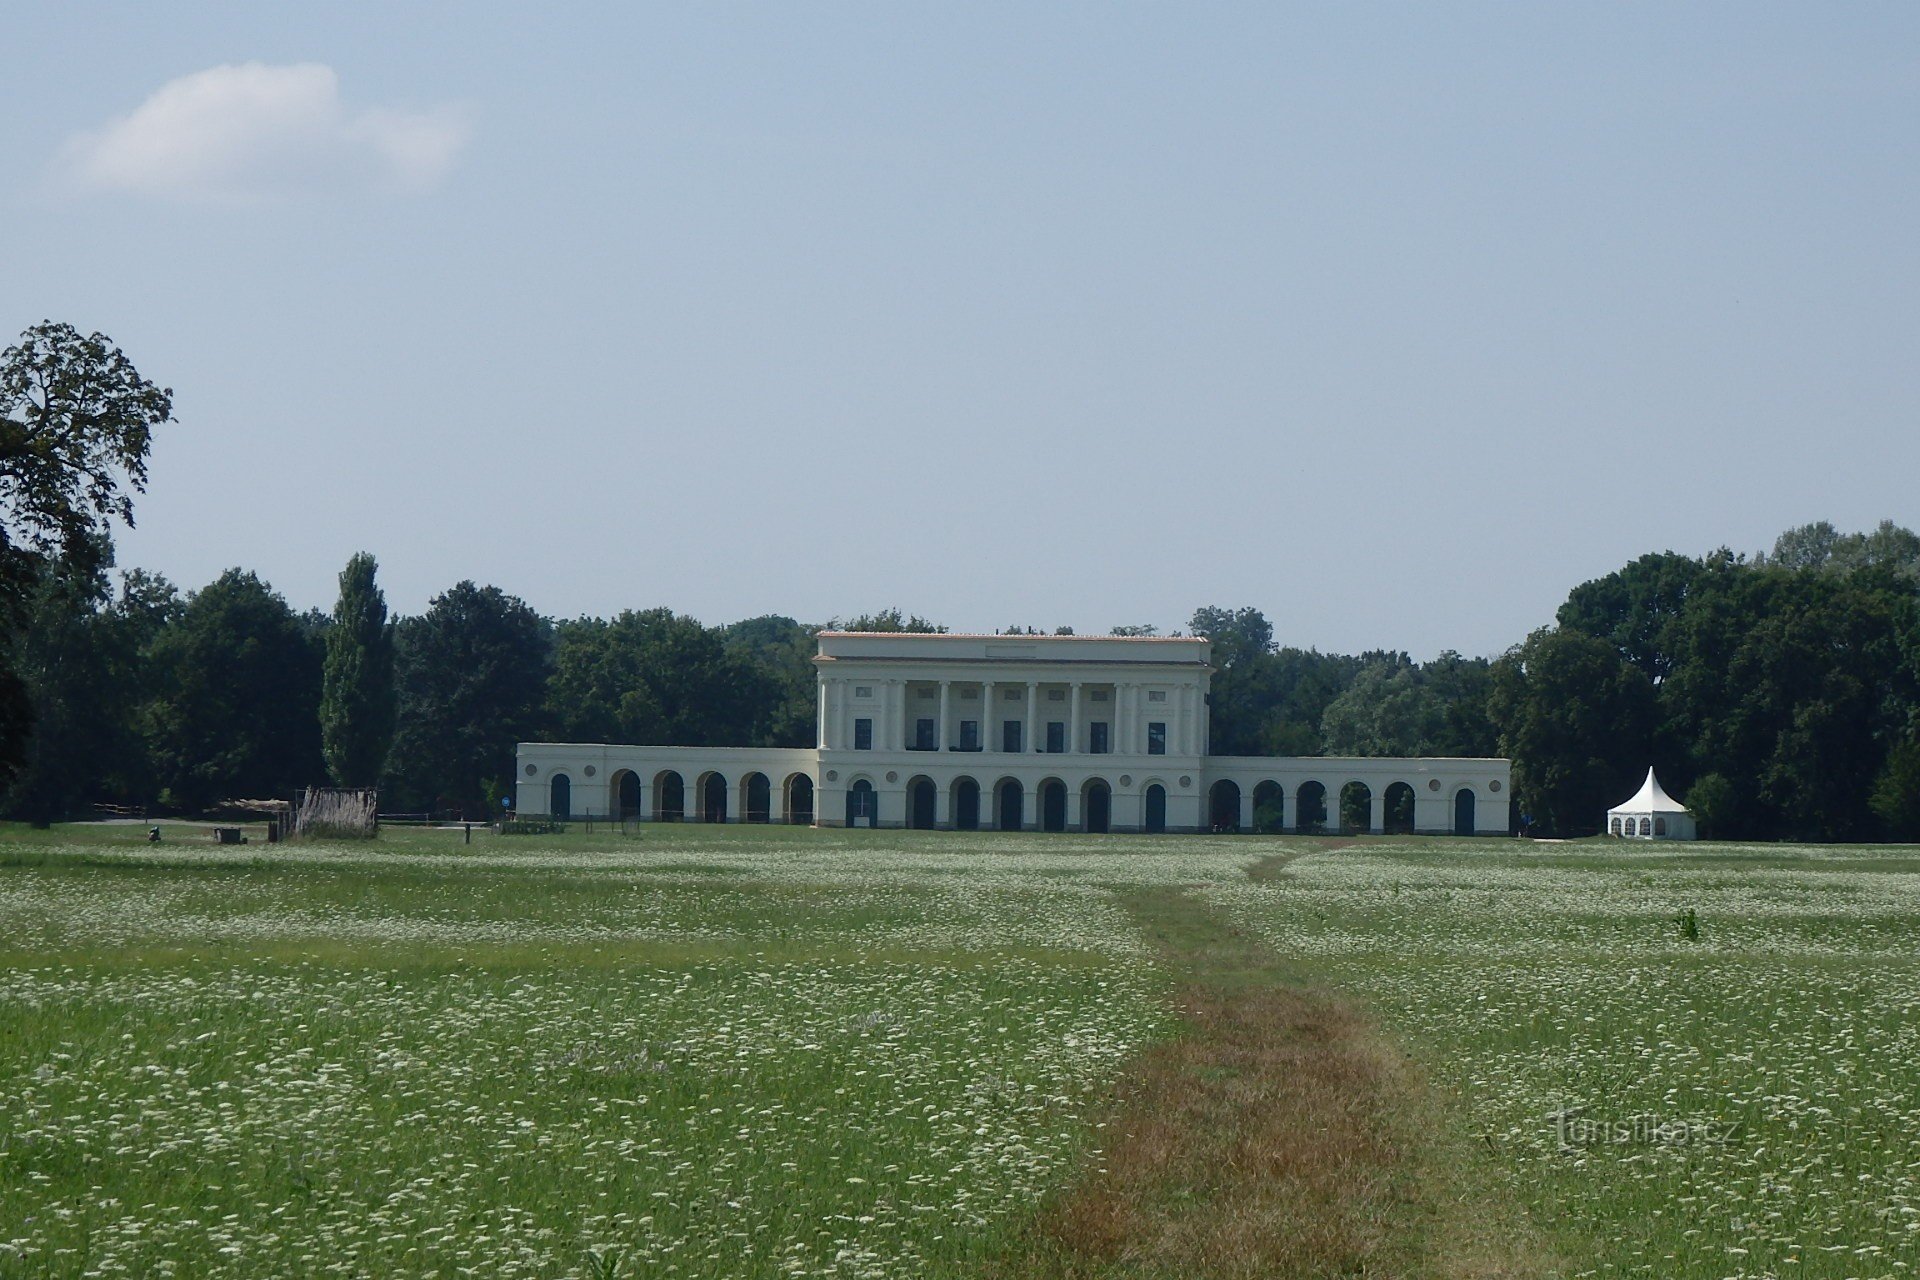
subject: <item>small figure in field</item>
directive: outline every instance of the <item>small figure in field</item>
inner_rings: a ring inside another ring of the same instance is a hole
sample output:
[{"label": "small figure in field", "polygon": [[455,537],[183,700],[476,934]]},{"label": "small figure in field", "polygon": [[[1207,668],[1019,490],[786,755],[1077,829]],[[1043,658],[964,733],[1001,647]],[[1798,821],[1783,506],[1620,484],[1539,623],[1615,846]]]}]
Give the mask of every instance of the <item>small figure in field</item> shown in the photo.
[{"label": "small figure in field", "polygon": [[151,844],[156,844],[160,843],[162,838],[161,829],[158,825],[150,826],[147,836],[147,842]]}]

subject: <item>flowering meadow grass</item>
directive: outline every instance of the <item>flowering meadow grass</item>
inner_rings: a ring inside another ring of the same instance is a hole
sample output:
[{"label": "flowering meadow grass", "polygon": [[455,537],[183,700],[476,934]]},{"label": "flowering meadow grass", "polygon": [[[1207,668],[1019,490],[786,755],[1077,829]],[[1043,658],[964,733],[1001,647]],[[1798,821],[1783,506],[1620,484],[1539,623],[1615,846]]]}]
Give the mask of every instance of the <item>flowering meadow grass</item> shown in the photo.
[{"label": "flowering meadow grass", "polygon": [[1391,839],[1353,844],[1259,838],[1023,836],[694,827],[461,844],[459,832],[386,833],[375,844],[220,847],[183,835],[149,848],[134,827],[0,832],[0,1276],[959,1276],[1004,1269],[1046,1198],[1099,1166],[1112,1084],[1181,1024],[1170,997],[1184,979],[1124,905],[1143,891],[1194,894],[1265,942],[1307,980],[1358,1000],[1443,1089],[1455,1140],[1558,1250],[1540,1269],[1566,1275],[1904,1277],[1920,1254],[1920,859],[1898,851]]},{"label": "flowering meadow grass", "polygon": [[1298,857],[1261,886],[1221,886],[1213,892],[1272,946],[1365,1001],[1458,1098],[1459,1123],[1477,1132],[1512,1191],[1563,1248],[1563,1273],[1576,1276],[1887,1277],[1910,1275],[1920,1259],[1920,858],[1912,850],[1387,841]]}]

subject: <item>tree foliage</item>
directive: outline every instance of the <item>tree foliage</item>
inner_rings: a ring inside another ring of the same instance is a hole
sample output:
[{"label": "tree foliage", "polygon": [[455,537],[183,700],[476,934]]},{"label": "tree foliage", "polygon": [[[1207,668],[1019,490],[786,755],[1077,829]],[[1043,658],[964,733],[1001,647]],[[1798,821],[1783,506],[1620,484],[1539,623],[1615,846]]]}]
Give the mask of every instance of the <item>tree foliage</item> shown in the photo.
[{"label": "tree foliage", "polygon": [[384,597],[376,582],[377,562],[370,553],[354,554],[340,575],[338,601],[326,632],[320,712],[323,751],[330,777],[337,786],[368,787],[379,783],[393,736],[396,716],[393,640]]},{"label": "tree foliage", "polygon": [[400,803],[409,807],[459,807],[478,815],[510,790],[516,743],[533,738],[542,726],[551,641],[549,624],[523,602],[495,587],[464,581],[433,599],[425,613],[399,622],[395,634],[397,725],[389,761],[388,784]]}]

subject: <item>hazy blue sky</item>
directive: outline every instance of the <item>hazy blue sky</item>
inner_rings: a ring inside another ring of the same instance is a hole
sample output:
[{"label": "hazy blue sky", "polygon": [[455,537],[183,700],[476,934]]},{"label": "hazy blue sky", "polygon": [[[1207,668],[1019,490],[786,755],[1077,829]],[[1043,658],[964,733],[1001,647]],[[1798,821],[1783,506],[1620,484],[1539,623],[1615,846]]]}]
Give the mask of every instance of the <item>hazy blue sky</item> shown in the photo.
[{"label": "hazy blue sky", "polygon": [[495,583],[556,616],[665,604],[713,623],[771,611],[813,620],[895,604],[962,628],[1183,622],[1198,604],[1260,606],[1287,644],[1494,652],[1546,621],[1570,587],[1648,550],[1758,549],[1799,522],[1920,524],[1920,5],[902,6],[101,5],[13,4],[0,112],[0,337],[48,317],[107,332],[177,400],[121,557],[197,587],[228,565],[253,567],[298,605],[329,605],[348,554],[375,551],[392,606],[410,612],[460,577]]}]

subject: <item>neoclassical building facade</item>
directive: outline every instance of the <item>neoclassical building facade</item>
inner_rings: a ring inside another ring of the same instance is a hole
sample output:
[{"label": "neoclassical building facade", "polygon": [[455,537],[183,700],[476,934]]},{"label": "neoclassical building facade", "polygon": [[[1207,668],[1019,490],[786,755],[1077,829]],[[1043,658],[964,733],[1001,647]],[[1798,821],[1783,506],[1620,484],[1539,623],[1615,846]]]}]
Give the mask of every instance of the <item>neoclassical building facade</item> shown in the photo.
[{"label": "neoclassical building facade", "polygon": [[825,632],[818,638],[818,734],[811,749],[711,748],[569,743],[519,743],[516,807],[521,815],[976,830],[1179,832],[1252,829],[1499,834],[1509,831],[1510,763],[1490,758],[1228,757],[1208,755],[1210,660],[1205,639]]}]

